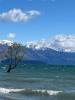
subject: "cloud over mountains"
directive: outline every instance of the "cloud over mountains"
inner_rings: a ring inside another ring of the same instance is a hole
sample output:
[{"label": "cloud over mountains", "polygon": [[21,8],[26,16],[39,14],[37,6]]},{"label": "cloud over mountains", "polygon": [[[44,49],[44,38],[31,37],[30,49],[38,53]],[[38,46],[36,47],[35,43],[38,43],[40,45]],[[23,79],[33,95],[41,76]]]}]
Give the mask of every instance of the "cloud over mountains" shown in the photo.
[{"label": "cloud over mountains", "polygon": [[40,14],[40,12],[36,10],[24,11],[23,10],[14,8],[15,9],[12,9],[6,12],[0,13],[0,20],[3,21],[17,22],[25,22],[34,17],[35,16],[39,16]]},{"label": "cloud over mountains", "polygon": [[60,50],[68,52],[73,51],[71,52],[75,52],[75,35],[56,35],[54,38],[52,43],[51,46],[55,49],[59,51]]},{"label": "cloud over mountains", "polygon": [[[27,48],[30,48],[38,50],[40,49],[45,50],[46,48],[50,48],[56,50],[56,51],[67,52],[75,52],[75,35],[64,35],[60,34],[62,35],[56,35],[51,38],[47,39],[43,39],[39,40],[31,41],[26,42],[25,45]],[[4,43],[8,42],[7,41],[11,42],[10,41],[12,42],[16,35],[16,33],[9,33],[8,36],[8,40],[3,40],[1,41],[0,42],[3,43],[3,41],[6,41]]]},{"label": "cloud over mountains", "polygon": [[39,41],[37,41],[27,42],[26,45],[29,49],[30,46],[31,48],[40,49],[51,48],[58,51],[71,52],[75,52],[75,35],[58,35],[54,36],[54,37],[47,40],[43,39]]}]

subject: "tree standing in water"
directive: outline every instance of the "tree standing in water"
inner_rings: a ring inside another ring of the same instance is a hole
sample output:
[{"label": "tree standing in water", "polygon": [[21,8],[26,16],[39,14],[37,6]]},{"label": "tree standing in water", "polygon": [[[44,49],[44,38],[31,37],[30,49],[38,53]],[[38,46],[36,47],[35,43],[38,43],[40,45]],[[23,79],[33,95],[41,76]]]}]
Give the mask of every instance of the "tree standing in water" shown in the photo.
[{"label": "tree standing in water", "polygon": [[18,43],[14,43],[8,47],[6,53],[5,52],[5,57],[8,61],[9,65],[8,63],[8,67],[7,72],[9,72],[17,66],[18,66],[23,59],[24,54],[24,50],[22,45]]}]

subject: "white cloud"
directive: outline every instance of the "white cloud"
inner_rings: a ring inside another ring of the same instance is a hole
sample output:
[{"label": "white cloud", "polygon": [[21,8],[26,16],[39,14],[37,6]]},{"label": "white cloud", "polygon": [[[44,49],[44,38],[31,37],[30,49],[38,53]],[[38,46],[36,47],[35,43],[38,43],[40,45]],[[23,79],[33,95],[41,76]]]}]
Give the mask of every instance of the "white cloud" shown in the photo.
[{"label": "white cloud", "polygon": [[16,34],[14,33],[9,33],[8,35],[8,39],[11,40],[15,38]]},{"label": "white cloud", "polygon": [[45,40],[47,39],[43,39],[39,41],[35,41],[27,42],[26,45],[29,49],[30,46],[31,48],[40,49],[50,48],[58,51],[69,52],[75,52],[75,35],[66,35],[62,34],[64,35],[58,35],[54,36],[49,39]]},{"label": "white cloud", "polygon": [[24,11],[20,10],[22,9],[17,9],[16,8],[12,9],[7,12],[0,13],[0,20],[2,21],[6,21],[19,22],[25,22],[32,18],[32,17],[40,15],[40,12],[36,10]]},{"label": "white cloud", "polygon": [[51,47],[55,49],[56,50],[61,51],[59,50],[69,52],[71,52],[69,51],[74,52],[75,52],[75,35],[56,35],[53,39],[52,44],[51,42]]}]

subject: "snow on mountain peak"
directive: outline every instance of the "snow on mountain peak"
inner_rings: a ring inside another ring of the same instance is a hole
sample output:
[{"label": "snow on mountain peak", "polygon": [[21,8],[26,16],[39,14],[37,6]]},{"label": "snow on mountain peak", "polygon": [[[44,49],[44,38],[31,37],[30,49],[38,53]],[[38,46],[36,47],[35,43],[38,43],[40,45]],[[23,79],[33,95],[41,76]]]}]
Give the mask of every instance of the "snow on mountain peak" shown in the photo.
[{"label": "snow on mountain peak", "polygon": [[3,44],[7,44],[9,47],[12,43],[12,41],[8,40],[0,40],[0,44],[5,45]]},{"label": "snow on mountain peak", "polygon": [[35,49],[39,50],[37,49],[44,49],[49,48],[53,49],[57,51],[70,52],[75,52],[75,35],[66,35],[62,34],[64,35],[57,35],[52,38],[49,40],[47,40],[43,39],[39,41],[35,41],[27,42],[25,45],[26,47]]},{"label": "snow on mountain peak", "polygon": [[56,35],[53,40],[52,44],[51,45],[54,49],[58,51],[71,52],[75,52],[75,35]]},{"label": "snow on mountain peak", "polygon": [[43,39],[39,41],[35,41],[27,42],[25,45],[26,47],[34,49],[38,49],[36,50],[41,49],[50,48],[50,43],[48,43],[48,41],[44,39]]},{"label": "snow on mountain peak", "polygon": [[[40,49],[44,50],[48,48],[49,48],[53,49],[57,51],[70,52],[75,52],[75,35],[57,35],[49,39],[43,39],[36,41],[26,42],[25,45],[27,48],[30,48],[38,50]],[[0,40],[0,44],[7,44],[9,47],[13,42],[9,40],[8,40]]]}]

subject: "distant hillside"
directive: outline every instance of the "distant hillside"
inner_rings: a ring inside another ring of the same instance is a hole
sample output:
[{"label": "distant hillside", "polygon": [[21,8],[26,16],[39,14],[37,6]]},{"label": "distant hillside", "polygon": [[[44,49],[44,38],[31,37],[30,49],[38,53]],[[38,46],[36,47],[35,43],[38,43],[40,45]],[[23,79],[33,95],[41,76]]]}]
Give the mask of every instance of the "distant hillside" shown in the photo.
[{"label": "distant hillside", "polygon": [[[54,64],[69,65],[75,65],[75,52],[69,52],[57,51],[49,47],[44,46],[46,47],[42,46],[41,47],[37,49],[37,48],[34,47],[36,46],[31,46],[27,47],[26,45],[23,47],[24,51],[24,58],[22,63],[28,63],[26,64],[31,63],[33,64],[34,63],[38,64],[36,63],[41,63]],[[3,50],[7,50],[6,49],[9,45],[8,44],[10,43],[6,44],[7,43],[3,44],[0,46],[0,61],[2,61],[3,62],[4,60],[4,63],[8,62],[8,60],[6,60],[4,55],[5,55]],[[3,48],[5,49],[2,49]]]},{"label": "distant hillside", "polygon": [[43,50],[42,49],[36,50],[35,48],[35,50],[30,48],[26,48],[25,53],[25,59],[34,60],[44,62],[50,64],[67,64],[65,65],[70,64],[70,65],[73,64],[74,66],[75,62],[75,53],[73,52],[74,53],[70,52],[61,52],[53,50],[54,49],[47,48]]}]

